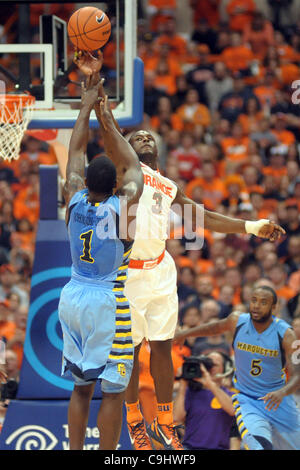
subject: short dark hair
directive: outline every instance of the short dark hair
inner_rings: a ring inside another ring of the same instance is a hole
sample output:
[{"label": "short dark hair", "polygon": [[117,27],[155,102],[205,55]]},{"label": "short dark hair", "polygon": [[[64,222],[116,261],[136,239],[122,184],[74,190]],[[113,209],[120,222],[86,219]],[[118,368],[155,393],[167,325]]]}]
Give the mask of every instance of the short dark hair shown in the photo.
[{"label": "short dark hair", "polygon": [[272,294],[273,298],[273,305],[276,305],[278,300],[277,297],[277,295],[275,291],[271,287],[264,285],[260,286],[259,286],[254,289],[254,291],[257,290],[261,289],[269,291]]},{"label": "short dark hair", "polygon": [[93,159],[89,164],[87,169],[86,182],[88,189],[93,192],[100,194],[108,194],[112,193],[113,189],[116,185],[117,175],[115,166],[109,158],[105,156],[101,156]]}]

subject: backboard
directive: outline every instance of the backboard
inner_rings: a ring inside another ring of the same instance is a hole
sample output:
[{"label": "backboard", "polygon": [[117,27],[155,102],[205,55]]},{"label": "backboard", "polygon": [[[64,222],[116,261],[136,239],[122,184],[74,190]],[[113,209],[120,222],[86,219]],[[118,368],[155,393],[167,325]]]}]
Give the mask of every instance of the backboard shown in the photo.
[{"label": "backboard", "polygon": [[[0,44],[0,79],[5,85],[7,92],[28,91],[36,97],[36,102],[32,120],[29,125],[29,129],[64,129],[73,128],[77,117],[80,103],[80,83],[84,77],[72,62],[74,49],[67,37],[66,26],[68,19],[75,10],[84,6],[95,6],[106,12],[112,22],[112,33],[107,45],[102,49],[104,56],[104,65],[101,73],[105,78],[105,87],[110,99],[115,105],[114,114],[121,127],[128,127],[141,123],[143,116],[143,62],[136,56],[137,0],[113,0],[102,2],[89,1],[84,3],[66,2],[57,3],[47,0],[42,3],[31,1],[4,2],[7,8],[5,20],[4,43]],[[99,126],[93,110],[90,121],[90,128]]]}]

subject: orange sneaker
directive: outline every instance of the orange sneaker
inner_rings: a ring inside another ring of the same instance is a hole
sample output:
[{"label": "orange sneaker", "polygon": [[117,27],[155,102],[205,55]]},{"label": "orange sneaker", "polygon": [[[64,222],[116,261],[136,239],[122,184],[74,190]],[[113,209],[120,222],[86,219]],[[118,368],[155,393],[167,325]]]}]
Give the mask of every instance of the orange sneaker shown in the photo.
[{"label": "orange sneaker", "polygon": [[173,424],[169,425],[162,425],[158,423],[157,418],[155,418],[151,425],[147,426],[147,432],[151,439],[152,439],[163,445],[165,450],[183,450],[183,447],[179,439],[175,428]]},{"label": "orange sneaker", "polygon": [[145,422],[144,420],[139,422],[132,425],[128,423],[127,423],[129,435],[131,443],[133,450],[153,450],[153,448],[151,444],[151,442],[147,433],[146,428]]}]

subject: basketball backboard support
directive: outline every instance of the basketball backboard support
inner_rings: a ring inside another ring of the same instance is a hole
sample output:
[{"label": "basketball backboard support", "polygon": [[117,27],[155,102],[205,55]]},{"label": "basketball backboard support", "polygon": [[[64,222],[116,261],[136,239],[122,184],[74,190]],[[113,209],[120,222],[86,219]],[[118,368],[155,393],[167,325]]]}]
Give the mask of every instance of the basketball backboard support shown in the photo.
[{"label": "basketball backboard support", "polygon": [[[43,89],[41,95],[36,97],[36,102],[33,117],[29,125],[29,129],[69,129],[74,127],[79,111],[80,97],[71,97],[65,96],[59,100],[55,94],[54,83],[58,74],[63,72],[71,65],[72,59],[69,54],[69,64],[63,63],[67,55],[65,51],[60,50],[67,46],[62,41],[65,31],[66,21],[52,15],[52,18],[39,17],[39,23],[44,25],[42,29],[45,33],[45,22],[53,26],[53,36],[49,39],[46,34],[40,34],[40,40],[44,44],[31,44],[27,43],[19,44],[0,44],[0,66],[2,57],[9,53],[18,55],[29,54],[35,55],[40,54],[40,82]],[[74,12],[78,7],[89,5],[104,9],[106,4],[115,4],[116,16],[113,24],[118,25],[113,28],[117,37],[116,42],[118,50],[120,46],[119,30],[122,30],[124,37],[124,64],[121,71],[116,69],[116,83],[122,82],[115,95],[109,97],[118,103],[113,112],[116,119],[121,127],[128,127],[138,125],[143,119],[143,63],[136,55],[137,11],[137,0],[115,0],[104,2],[91,2],[83,4],[75,4]],[[90,121],[90,128],[98,127],[98,122],[93,110]],[[57,54],[59,48],[61,60],[58,73]],[[117,50],[117,68],[120,68],[119,58],[120,54]],[[118,23],[120,15],[124,23]],[[80,93],[80,87],[78,87],[78,96]],[[29,0],[28,4],[35,3]],[[44,41],[51,41],[49,44]],[[46,4],[51,3],[46,0]]]}]

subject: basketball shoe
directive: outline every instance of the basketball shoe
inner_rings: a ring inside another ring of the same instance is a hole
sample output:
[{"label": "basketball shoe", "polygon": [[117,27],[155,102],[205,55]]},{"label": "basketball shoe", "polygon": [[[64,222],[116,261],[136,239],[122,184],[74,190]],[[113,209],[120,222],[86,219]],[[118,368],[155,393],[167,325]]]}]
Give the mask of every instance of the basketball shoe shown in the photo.
[{"label": "basketball shoe", "polygon": [[139,422],[131,424],[127,423],[129,434],[130,439],[133,450],[153,450],[153,448],[151,444],[151,442],[147,433],[146,428],[145,422],[144,420]]},{"label": "basketball shoe", "polygon": [[179,440],[176,430],[173,424],[169,425],[163,425],[158,423],[157,418],[155,418],[153,422],[147,427],[147,432],[151,439],[163,445],[165,450],[183,450],[183,447]]}]

